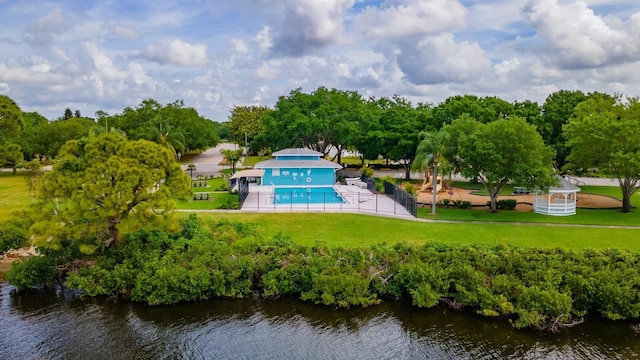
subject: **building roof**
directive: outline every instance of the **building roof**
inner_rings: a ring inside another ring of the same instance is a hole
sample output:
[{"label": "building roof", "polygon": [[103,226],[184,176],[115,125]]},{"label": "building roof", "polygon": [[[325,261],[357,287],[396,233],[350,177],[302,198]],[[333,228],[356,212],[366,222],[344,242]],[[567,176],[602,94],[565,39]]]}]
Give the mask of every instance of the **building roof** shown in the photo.
[{"label": "building roof", "polygon": [[231,176],[230,179],[244,178],[249,177],[261,177],[263,176],[265,171],[261,169],[247,169],[249,170],[244,170],[238,171]]},{"label": "building roof", "polygon": [[342,166],[338,164],[324,159],[312,160],[281,160],[272,159],[260,162],[254,165],[254,168],[260,168],[258,169],[269,168],[325,168],[342,169]]},{"label": "building roof", "polygon": [[318,156],[322,158],[323,154],[317,151],[305,148],[289,148],[274,152],[272,155],[275,156]]}]

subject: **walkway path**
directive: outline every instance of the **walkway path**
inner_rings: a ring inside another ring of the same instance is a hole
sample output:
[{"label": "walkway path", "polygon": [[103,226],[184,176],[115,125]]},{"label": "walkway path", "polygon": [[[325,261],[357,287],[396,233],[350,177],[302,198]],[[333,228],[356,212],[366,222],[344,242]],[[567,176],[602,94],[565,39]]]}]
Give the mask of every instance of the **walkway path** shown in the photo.
[{"label": "walkway path", "polygon": [[[215,147],[208,149],[192,159],[191,163],[196,164],[196,170],[193,171],[193,176],[194,178],[199,175],[204,176],[219,176],[221,175],[220,171],[229,168],[229,166],[225,166],[217,165],[222,161],[223,157],[220,151],[224,149],[236,150],[237,145],[229,143],[222,143]],[[187,168],[188,164],[183,164],[182,167],[187,173],[190,173]]]}]

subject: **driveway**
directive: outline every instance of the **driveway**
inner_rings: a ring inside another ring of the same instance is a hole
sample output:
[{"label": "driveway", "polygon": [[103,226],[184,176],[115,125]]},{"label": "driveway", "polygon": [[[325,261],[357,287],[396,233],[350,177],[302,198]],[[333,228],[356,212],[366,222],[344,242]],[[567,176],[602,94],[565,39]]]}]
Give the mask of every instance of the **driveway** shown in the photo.
[{"label": "driveway", "polygon": [[[229,149],[233,150],[237,149],[237,145],[229,143],[222,143],[214,148],[211,148],[203,152],[190,162],[196,165],[196,170],[193,171],[193,176],[194,178],[199,175],[206,176],[221,176],[220,170],[231,168],[229,166],[225,166],[217,165],[222,161],[223,157],[220,151],[223,149]],[[188,164],[182,164],[182,168],[190,175],[190,171],[187,168]]]}]

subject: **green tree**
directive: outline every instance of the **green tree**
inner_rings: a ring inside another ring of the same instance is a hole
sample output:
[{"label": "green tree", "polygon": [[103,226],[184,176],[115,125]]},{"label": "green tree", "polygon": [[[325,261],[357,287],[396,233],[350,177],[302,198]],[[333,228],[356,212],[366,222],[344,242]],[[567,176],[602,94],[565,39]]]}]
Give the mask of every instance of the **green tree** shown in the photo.
[{"label": "green tree", "polygon": [[381,98],[377,100],[373,100],[376,104],[378,108],[378,115],[380,127],[382,134],[383,143],[380,149],[380,154],[391,160],[400,162],[403,166],[405,171],[405,179],[410,181],[410,175],[412,164],[415,158],[419,141],[419,132],[426,130],[427,124],[424,123],[425,119],[415,107],[407,100],[396,95],[392,98]]},{"label": "green tree", "polygon": [[4,95],[0,95],[0,143],[12,139],[16,139],[25,126],[25,123],[22,112],[18,105],[10,98]]},{"label": "green tree", "polygon": [[36,157],[41,158],[46,151],[43,145],[45,140],[40,138],[43,136],[43,130],[49,123],[45,117],[36,112],[24,112],[25,128],[21,133],[18,142],[20,144],[25,160],[30,160],[36,158]]},{"label": "green tree", "polygon": [[102,127],[115,128],[125,133],[127,137],[132,140],[142,139],[171,145],[177,151],[183,152],[193,150],[201,150],[216,146],[219,142],[216,123],[201,117],[194,108],[185,107],[182,100],[177,100],[164,106],[153,99],[144,99],[137,108],[126,107],[121,114],[110,116],[101,111],[98,116],[98,124]]},{"label": "green tree", "polygon": [[223,149],[219,152],[221,152],[225,158],[227,163],[231,164],[232,168],[232,173],[235,173],[235,165],[241,160],[243,151],[242,149],[235,150],[231,149]]},{"label": "green tree", "polygon": [[92,119],[84,118],[72,118],[65,120],[57,120],[46,124],[39,128],[36,132],[37,143],[38,149],[42,149],[44,155],[50,158],[55,158],[62,146],[69,140],[77,140],[83,137],[88,136],[90,132],[96,124]]},{"label": "green tree", "polygon": [[575,91],[561,90],[548,96],[545,101],[542,107],[542,120],[538,127],[538,131],[542,136],[546,144],[551,146],[555,152],[555,164],[557,169],[561,169],[565,166],[566,158],[569,152],[566,146],[566,139],[563,132],[563,125],[567,123],[572,116],[575,108],[579,103],[587,99],[587,95],[580,91]]},{"label": "green tree", "polygon": [[70,108],[66,108],[64,112],[63,119],[66,120],[71,119],[73,117],[73,113],[71,109]]},{"label": "green tree", "polygon": [[357,140],[359,123],[364,115],[363,109],[364,103],[361,97],[357,92],[337,90],[320,87],[310,94],[303,93],[300,89],[293,90],[288,96],[280,97],[273,110],[263,117],[265,128],[264,136],[259,138],[256,147],[279,149],[291,147],[309,148],[321,152],[325,157],[334,147],[337,151],[337,160],[341,161],[340,157],[343,150],[354,147]]},{"label": "green tree", "polygon": [[618,97],[602,96],[593,96],[577,106],[573,117],[564,127],[570,151],[566,168],[571,169],[597,168],[600,172],[618,179],[622,194],[622,211],[628,213],[631,209],[631,195],[637,191],[640,184],[640,144],[637,139],[640,132],[640,104],[637,98],[629,99],[627,103],[622,103]]},{"label": "green tree", "polygon": [[22,150],[20,145],[12,142],[7,142],[3,143],[0,143],[0,164],[8,164],[11,166],[13,175],[15,175],[19,163],[24,160]]},{"label": "green tree", "polygon": [[471,133],[462,134],[458,142],[458,153],[463,175],[471,178],[475,178],[483,184],[490,197],[490,211],[497,212],[496,199],[507,184],[512,183],[529,187],[546,187],[554,184],[555,180],[552,165],[553,152],[544,143],[540,135],[532,125],[526,123],[524,119],[517,117],[507,118],[485,124],[477,123]]},{"label": "green tree", "polygon": [[235,106],[230,113],[227,124],[227,130],[232,141],[242,146],[247,146],[259,134],[264,131],[264,126],[262,120],[264,115],[271,111],[268,107],[262,106]]},{"label": "green tree", "polygon": [[444,125],[449,124],[463,115],[466,114],[477,121],[485,123],[508,117],[514,113],[514,106],[506,101],[496,97],[488,97],[480,98],[474,95],[457,95],[448,98],[443,102],[433,108],[432,120],[432,124],[436,129],[440,129]]},{"label": "green tree", "polygon": [[106,133],[93,138],[69,141],[63,147],[52,171],[45,174],[42,195],[44,209],[48,208],[46,204],[51,204],[54,208],[49,217],[35,224],[32,228],[39,246],[58,247],[66,241],[96,241],[92,244],[85,244],[83,250],[89,252],[97,245],[116,246],[120,239],[120,225],[125,224],[128,229],[139,227],[143,224],[158,219],[158,215],[168,213],[174,208],[173,197],[182,196],[190,192],[189,178],[182,170],[169,150],[157,144],[145,140],[129,141],[120,134]]}]

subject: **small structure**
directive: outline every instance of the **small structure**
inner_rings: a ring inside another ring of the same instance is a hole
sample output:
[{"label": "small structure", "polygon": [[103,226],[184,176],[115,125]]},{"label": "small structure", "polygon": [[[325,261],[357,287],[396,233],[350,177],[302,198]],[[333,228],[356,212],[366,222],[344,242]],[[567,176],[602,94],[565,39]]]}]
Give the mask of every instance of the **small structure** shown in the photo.
[{"label": "small structure", "polygon": [[263,176],[265,171],[260,169],[249,169],[247,170],[243,170],[235,172],[228,180],[228,187],[232,193],[233,192],[238,190],[238,185],[240,181],[244,181],[248,184],[249,183],[260,184],[260,180]]},{"label": "small structure", "polygon": [[336,183],[336,170],[343,169],[341,165],[335,163],[322,158],[323,154],[312,149],[286,149],[272,153],[275,158],[257,163],[253,168],[260,169],[264,169],[264,174],[262,178],[262,185],[281,186],[291,187],[332,186]]},{"label": "small structure", "polygon": [[534,192],[533,199],[533,211],[536,213],[555,216],[559,216],[576,215],[576,209],[577,193],[581,190],[578,186],[570,183],[559,176],[560,186],[556,187],[550,187],[547,192],[538,189]]}]

